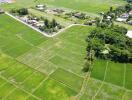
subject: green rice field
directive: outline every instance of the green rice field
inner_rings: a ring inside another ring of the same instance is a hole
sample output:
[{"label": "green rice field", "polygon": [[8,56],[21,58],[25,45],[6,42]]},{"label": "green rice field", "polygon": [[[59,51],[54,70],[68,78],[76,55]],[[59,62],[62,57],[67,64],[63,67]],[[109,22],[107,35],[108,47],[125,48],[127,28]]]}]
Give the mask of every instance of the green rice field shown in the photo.
[{"label": "green rice field", "polygon": [[1,14],[0,17],[0,99],[5,100],[78,100],[76,99],[83,100],[131,100],[132,96],[132,78],[131,80],[132,72],[132,64],[127,64],[115,63],[115,62],[96,59],[94,63],[92,72],[91,72],[90,76],[86,82],[85,88],[83,89],[86,74],[81,71],[85,63],[86,49],[86,44],[85,40],[88,33],[95,27],[89,26],[74,26],[52,38],[48,38],[20,23],[5,14]]},{"label": "green rice field", "polygon": [[8,9],[15,8],[26,7],[30,7],[34,6],[38,4],[44,4],[48,5],[52,7],[57,7],[64,8],[68,9],[82,11],[90,13],[88,14],[93,13],[98,13],[103,11],[107,11],[111,6],[116,7],[120,5],[124,5],[126,2],[123,0],[71,0],[73,1],[69,0],[36,0],[36,3],[35,0],[16,0],[16,3],[12,4],[1,5],[3,6],[1,7],[5,7],[3,8],[10,10]]}]

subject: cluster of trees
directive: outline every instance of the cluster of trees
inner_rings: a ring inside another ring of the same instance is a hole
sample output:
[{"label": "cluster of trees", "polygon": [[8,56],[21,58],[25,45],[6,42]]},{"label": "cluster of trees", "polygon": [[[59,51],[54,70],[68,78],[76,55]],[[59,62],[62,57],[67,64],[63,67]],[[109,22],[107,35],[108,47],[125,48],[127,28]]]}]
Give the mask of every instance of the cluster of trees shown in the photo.
[{"label": "cluster of trees", "polygon": [[57,20],[53,19],[51,22],[47,19],[44,19],[44,26],[40,26],[39,29],[42,31],[46,31],[44,32],[50,33],[57,32],[57,30],[62,28],[62,26],[55,21]]},{"label": "cluster of trees", "polygon": [[125,0],[129,3],[132,3],[132,0]]},{"label": "cluster of trees", "polygon": [[71,13],[67,13],[65,14],[69,17],[73,17],[72,16],[77,18],[80,19],[84,20],[85,19],[89,18],[85,13],[77,12],[69,12]]},{"label": "cluster of trees", "polygon": [[87,38],[87,44],[88,42],[87,49],[87,53],[89,54],[91,50],[91,47],[94,52],[94,56],[98,58],[106,59],[110,59],[114,61],[123,62],[121,63],[127,62],[125,63],[130,62],[132,62],[132,39],[130,39],[124,35],[127,33],[127,29],[123,28],[125,27],[120,27],[115,25],[114,26],[102,28],[103,27],[98,27],[92,31],[91,32]]},{"label": "cluster of trees", "polygon": [[11,13],[13,13],[21,15],[27,15],[28,13],[28,9],[26,8],[23,8],[19,9],[13,9],[12,8]]}]

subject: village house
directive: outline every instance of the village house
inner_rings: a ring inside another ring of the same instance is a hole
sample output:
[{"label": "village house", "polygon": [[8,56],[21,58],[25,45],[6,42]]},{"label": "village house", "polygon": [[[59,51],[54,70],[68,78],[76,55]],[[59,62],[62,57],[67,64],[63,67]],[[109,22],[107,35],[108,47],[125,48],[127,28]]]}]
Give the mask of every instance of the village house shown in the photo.
[{"label": "village house", "polygon": [[0,0],[0,3],[11,3],[15,2],[15,0]]},{"label": "village house", "polygon": [[4,12],[4,10],[2,9],[0,9],[0,14],[3,14]]},{"label": "village house", "polygon": [[131,20],[127,22],[129,25],[132,25],[132,20]]},{"label": "village house", "polygon": [[54,12],[61,13],[66,12],[62,9],[53,9]]},{"label": "village house", "polygon": [[132,9],[130,12],[129,10],[129,15],[132,15]]},{"label": "village house", "polygon": [[126,22],[127,19],[125,18],[117,18],[116,21],[119,22]]},{"label": "village house", "polygon": [[127,37],[132,38],[132,31],[130,30],[129,29],[126,35]]},{"label": "village house", "polygon": [[35,7],[39,10],[45,10],[46,8],[46,6],[44,5],[38,5]]},{"label": "village house", "polygon": [[127,19],[129,16],[129,14],[128,13],[123,13],[125,14],[120,15],[120,19],[121,18]]}]

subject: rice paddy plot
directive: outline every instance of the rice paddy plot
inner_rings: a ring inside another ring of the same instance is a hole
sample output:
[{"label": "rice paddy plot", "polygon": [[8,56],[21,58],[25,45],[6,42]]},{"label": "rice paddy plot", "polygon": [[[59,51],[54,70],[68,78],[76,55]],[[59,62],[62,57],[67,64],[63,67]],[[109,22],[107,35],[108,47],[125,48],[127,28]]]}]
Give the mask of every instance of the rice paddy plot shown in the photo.
[{"label": "rice paddy plot", "polygon": [[[0,90],[2,90],[0,93],[0,98],[4,99],[2,98],[4,98],[9,94],[10,94],[13,89],[15,89],[15,87],[11,84],[6,82],[6,84],[4,84],[4,85],[0,87]],[[1,78],[0,77],[0,79],[1,79]]]},{"label": "rice paddy plot", "polygon": [[[21,23],[20,23],[14,19],[4,14],[1,14],[0,17],[0,23],[1,21],[0,26],[1,26],[0,30],[1,34],[0,35],[0,48],[2,51],[3,52],[13,57],[17,57],[23,54],[28,51],[35,46],[36,46],[47,40],[46,38],[37,32],[33,30],[25,25]],[[16,27],[17,25],[17,29]]]},{"label": "rice paddy plot", "polygon": [[121,100],[123,95],[125,91],[125,90],[119,87],[114,86],[107,84],[103,84],[103,86],[102,86],[100,91],[99,92],[96,96],[96,99],[94,100]]},{"label": "rice paddy plot", "polygon": [[[63,68],[69,71],[75,72],[76,73],[80,75],[82,75],[83,74],[81,70],[82,69],[82,66],[79,65],[74,62],[70,61],[70,59],[67,59],[62,57],[58,55],[57,55],[53,57],[49,60],[51,62],[55,65],[61,68]],[[78,70],[79,68],[80,70]],[[71,68],[71,66],[72,66],[72,67]],[[80,67],[81,67],[81,68],[80,69]]]},{"label": "rice paddy plot", "polygon": [[62,8],[61,7],[65,9],[66,9],[70,10],[68,9],[79,11],[77,10],[87,12],[89,15],[94,16],[95,16],[95,13],[98,13],[103,11],[107,11],[111,6],[116,7],[120,5],[122,5],[126,3],[124,0],[98,0],[94,1],[88,0],[71,0],[73,1],[69,0],[39,0],[39,2],[34,2],[34,0],[30,0],[26,1],[27,0],[17,0],[16,2],[11,5],[9,4],[2,5],[2,7],[8,10],[12,8],[28,7],[26,8],[30,7],[35,6],[39,3],[40,4],[47,4],[51,6],[52,7],[58,7]]},{"label": "rice paddy plot", "polygon": [[41,73],[35,72],[33,74],[28,77],[28,78],[23,81],[25,82],[22,82],[21,87],[27,91],[31,93],[32,93],[32,92],[36,87],[37,89],[37,87],[45,78],[47,76]]},{"label": "rice paddy plot", "polygon": [[132,91],[126,91],[124,94],[122,99],[125,100],[131,100],[132,96]]},{"label": "rice paddy plot", "polygon": [[80,99],[81,100],[87,100],[85,99],[89,100],[93,100],[92,99],[100,87],[102,83],[103,82],[92,78],[90,78],[87,83],[87,87],[85,89],[84,93]]},{"label": "rice paddy plot", "polygon": [[[125,65],[125,64],[110,62],[109,62],[107,70],[107,73],[105,81],[115,84],[121,86],[123,86],[124,76],[125,67],[124,69]],[[117,75],[117,73],[118,73],[118,74]]]},{"label": "rice paddy plot", "polygon": [[43,82],[40,86],[33,94],[38,97],[42,99],[42,100],[46,100],[44,99],[49,100],[62,100],[63,97],[63,100],[67,100],[75,96],[77,93],[69,88],[67,86],[60,83],[55,80],[49,78],[49,79]]},{"label": "rice paddy plot", "polygon": [[58,68],[55,72],[50,75],[50,77],[51,77],[56,80],[66,85],[75,91],[78,92],[80,91],[83,81],[83,78],[73,73],[72,73],[60,68]]},{"label": "rice paddy plot", "polygon": [[132,80],[131,75],[132,77],[132,64],[127,64],[126,67],[125,80],[125,86],[127,89],[131,89],[132,91]]},{"label": "rice paddy plot", "polygon": [[107,61],[101,60],[96,60],[93,65],[92,74],[91,72],[91,77],[98,78],[96,79],[104,80],[105,71],[106,69]]},{"label": "rice paddy plot", "polygon": [[18,89],[16,89],[6,97],[6,100],[14,100],[14,99],[18,100],[22,100],[26,99],[26,97],[30,94],[25,93],[25,92]]}]

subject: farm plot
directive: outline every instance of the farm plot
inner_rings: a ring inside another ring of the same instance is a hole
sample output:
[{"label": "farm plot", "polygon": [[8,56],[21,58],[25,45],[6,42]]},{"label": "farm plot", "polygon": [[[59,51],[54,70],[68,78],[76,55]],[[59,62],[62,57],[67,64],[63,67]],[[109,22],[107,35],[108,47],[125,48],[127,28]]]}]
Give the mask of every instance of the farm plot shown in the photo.
[{"label": "farm plot", "polygon": [[130,78],[131,74],[132,71],[130,66],[132,66],[132,64],[125,64],[117,63],[110,61],[97,60],[94,62],[93,69],[91,75],[91,77],[104,81],[106,81],[106,82],[114,84],[119,86],[124,87],[131,90],[131,85],[129,84],[132,84],[131,77]]},{"label": "farm plot", "polygon": [[[32,100],[44,99],[49,100],[58,100],[62,98],[65,100],[72,99],[76,99],[77,94],[80,92],[85,74],[81,72],[84,64],[86,53],[86,45],[85,38],[90,30],[95,27],[83,26],[75,26],[70,28],[64,32],[53,38],[48,39],[44,37],[38,33],[34,32],[33,30],[29,31],[30,29],[23,25],[17,22],[10,18],[5,15],[0,15],[0,24],[2,28],[0,28],[0,49],[7,54],[0,53],[0,97],[4,98],[8,100],[13,100],[15,97],[19,100],[25,100],[23,99]],[[124,98],[130,100],[131,96],[131,64],[122,64],[116,63],[109,61],[99,60],[95,60],[93,67],[93,71],[92,71],[90,80],[88,80],[87,86],[81,99],[84,100],[94,98],[95,100],[110,99],[110,100]],[[15,24],[19,26],[18,30],[15,30],[15,26],[6,26],[8,19],[11,24],[10,19]],[[21,51],[15,49],[16,45],[20,46]],[[30,48],[25,50],[25,49],[25,45]],[[10,53],[4,51],[7,49],[7,48]],[[4,20],[6,20],[4,24]],[[18,44],[21,43],[22,45]],[[12,48],[14,51],[13,53]],[[24,30],[26,31],[21,31]]]},{"label": "farm plot", "polygon": [[[48,80],[48,77],[44,74],[40,73],[40,72],[30,68],[25,65],[18,62],[12,58],[9,57],[3,54],[1,54],[0,61],[4,63],[6,62],[5,66],[3,63],[3,66],[5,67],[1,67],[1,69],[0,74],[1,72],[0,79],[1,77],[0,82],[1,86],[0,87],[1,93],[0,91],[0,96],[3,100],[4,97],[6,100],[10,100],[15,99],[23,100],[27,98],[28,99],[30,98],[38,100],[39,99],[50,99],[50,100],[54,99],[58,100],[59,98],[63,98],[66,100],[67,100],[67,98],[74,96],[78,93],[71,89],[67,86],[61,83],[50,78]],[[42,93],[38,93],[39,90]],[[50,96],[48,95],[52,95],[52,97]],[[61,95],[60,93],[61,90]],[[11,84],[8,84],[9,83]],[[46,91],[43,91],[44,90]]]},{"label": "farm plot", "polygon": [[132,72],[132,64],[127,64],[126,66],[125,79],[125,86],[127,89],[131,89],[132,91],[132,77],[131,79]]},{"label": "farm plot", "polygon": [[0,89],[1,93],[0,91],[0,97],[3,98],[1,99],[6,98],[6,100],[10,100],[18,98],[20,100],[24,100],[24,98],[25,98],[29,95],[32,90],[33,89],[37,87],[40,82],[44,80],[46,76],[46,75],[40,73],[20,63],[15,60],[14,59],[7,56],[3,54],[1,54],[0,59],[0,69],[1,67],[0,74],[1,72],[0,77]]},{"label": "farm plot", "polygon": [[[34,48],[28,52],[23,55],[18,57],[17,59],[21,62],[22,62],[30,66],[31,67],[41,71],[48,74],[55,70],[55,69],[59,67],[64,69],[69,70],[76,73],[80,75],[84,75],[83,74],[81,70],[84,64],[84,60],[86,52],[86,47],[82,45],[86,45],[85,39],[85,35],[86,37],[88,33],[92,28],[93,27],[81,26],[75,26],[77,27],[73,27],[67,30],[62,34],[61,32],[57,37],[49,39],[46,41],[42,43],[36,48]],[[72,38],[74,37],[75,34],[75,38],[74,43]],[[82,41],[79,45],[79,40]],[[83,32],[81,35],[80,32]]]},{"label": "farm plot", "polygon": [[69,88],[67,86],[60,83],[55,80],[49,78],[49,79],[45,81],[45,82],[41,84],[39,88],[37,88],[35,92],[33,94],[38,97],[42,99],[43,100],[43,99],[50,100],[62,100],[63,97],[63,100],[68,100],[68,98],[74,98],[72,97],[76,96],[77,93]]},{"label": "farm plot", "polygon": [[124,89],[114,86],[107,84],[103,84],[103,85],[100,90],[99,90],[97,95],[95,96],[95,100],[121,100],[123,95],[125,91]]},{"label": "farm plot", "polygon": [[85,89],[84,93],[80,99],[81,100],[86,100],[84,99],[88,98],[88,100],[92,100],[92,99],[100,87],[102,83],[101,81],[93,79],[94,78],[90,78],[87,83],[87,87]]},{"label": "farm plot", "polygon": [[2,7],[9,10],[9,9],[13,8],[28,7],[26,8],[30,7],[35,6],[38,4],[47,4],[51,6],[52,7],[59,7],[75,10],[84,11],[90,13],[88,14],[93,16],[94,14],[92,13],[97,13],[108,10],[110,6],[116,7],[120,5],[122,5],[126,3],[124,0],[95,0],[97,1],[89,0],[71,0],[73,1],[69,0],[39,0],[39,2],[34,2],[34,0],[18,0],[13,4],[12,5],[8,4],[2,5]]},{"label": "farm plot", "polygon": [[23,54],[32,48],[34,48],[32,47],[38,45],[47,39],[44,37],[40,34],[39,34],[33,30],[22,24],[13,19],[8,16],[4,14],[3,14],[1,15],[0,16],[0,27],[1,25],[0,31],[1,35],[0,33],[0,48],[2,51],[3,52],[13,57],[17,57],[21,55],[22,54]]},{"label": "farm plot", "polygon": [[83,82],[83,78],[75,74],[62,69],[58,68],[55,72],[50,75],[53,79],[54,79],[61,82],[61,83],[65,84],[71,88],[71,89],[76,91],[79,92],[81,88]]}]

